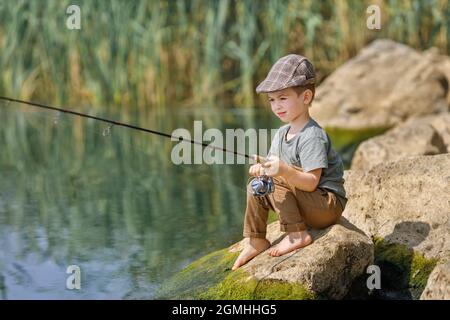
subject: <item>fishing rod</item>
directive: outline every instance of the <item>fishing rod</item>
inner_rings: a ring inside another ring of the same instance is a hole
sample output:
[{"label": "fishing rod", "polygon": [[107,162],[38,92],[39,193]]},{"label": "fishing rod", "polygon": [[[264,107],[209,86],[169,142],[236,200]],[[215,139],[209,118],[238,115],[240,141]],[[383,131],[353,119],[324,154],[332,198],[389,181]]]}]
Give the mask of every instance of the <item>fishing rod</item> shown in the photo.
[{"label": "fishing rod", "polygon": [[[179,137],[158,131],[140,127],[133,125],[117,121],[94,116],[87,114],[69,110],[48,105],[40,103],[22,100],[3,96],[0,96],[0,100],[8,101],[46,109],[57,111],[74,115],[97,120],[108,123],[112,125],[122,126],[136,130],[158,135],[164,137],[173,139],[177,139],[180,141],[185,141],[194,144],[200,145],[222,151],[232,153],[236,155],[243,156],[249,159],[255,159],[247,154],[229,150],[201,142],[189,139],[184,138],[180,136]],[[263,161],[262,159],[259,161]]]},{"label": "fishing rod", "polygon": [[[0,100],[8,101],[36,107],[70,114],[86,118],[88,118],[104,122],[114,125],[121,126],[148,133],[153,134],[172,139],[176,139],[180,141],[184,141],[221,151],[232,153],[236,155],[243,156],[249,159],[253,159],[258,163],[263,163],[267,162],[267,159],[258,155],[252,157],[244,153],[240,153],[204,143],[189,139],[186,139],[182,137],[178,137],[165,133],[117,121],[94,116],[87,114],[56,107],[40,103],[28,101],[2,96],[0,96]],[[272,178],[265,175],[254,178],[251,182],[251,186],[253,190],[253,195],[261,197],[274,191],[274,183]]]}]

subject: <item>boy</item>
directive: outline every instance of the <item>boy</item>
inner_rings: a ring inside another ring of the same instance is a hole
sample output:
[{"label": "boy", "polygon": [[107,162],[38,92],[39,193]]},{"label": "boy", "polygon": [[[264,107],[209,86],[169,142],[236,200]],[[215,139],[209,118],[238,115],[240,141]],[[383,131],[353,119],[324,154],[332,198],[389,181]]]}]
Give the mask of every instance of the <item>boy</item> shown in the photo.
[{"label": "boy", "polygon": [[332,147],[330,139],[326,133],[309,114],[309,109],[315,93],[315,74],[313,65],[303,56],[291,54],[281,58],[274,64],[265,80],[256,89],[256,93],[267,93],[272,111],[286,124],[279,129],[275,135],[268,154],[268,163],[251,165],[249,174],[256,176],[265,175],[274,177],[275,192],[262,197],[253,196],[249,185],[243,232],[243,236],[248,241],[231,269],[235,270],[272,245],[266,238],[266,228],[269,208],[279,214],[280,229],[288,234],[279,243],[268,251],[271,256],[279,256],[309,245],[313,241],[306,227],[322,229],[338,222],[347,202],[344,185],[342,160]]}]

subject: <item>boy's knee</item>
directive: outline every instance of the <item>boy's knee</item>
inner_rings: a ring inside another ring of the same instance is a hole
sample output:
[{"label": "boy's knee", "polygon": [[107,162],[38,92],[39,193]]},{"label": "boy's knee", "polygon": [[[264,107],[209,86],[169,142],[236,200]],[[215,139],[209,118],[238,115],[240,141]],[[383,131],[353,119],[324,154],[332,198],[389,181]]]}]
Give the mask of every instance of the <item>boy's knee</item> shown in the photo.
[{"label": "boy's knee", "polygon": [[306,219],[306,224],[311,227],[315,229],[324,229],[338,223],[342,214],[342,212],[335,210],[327,210],[327,212],[319,212],[315,215],[309,215]]}]

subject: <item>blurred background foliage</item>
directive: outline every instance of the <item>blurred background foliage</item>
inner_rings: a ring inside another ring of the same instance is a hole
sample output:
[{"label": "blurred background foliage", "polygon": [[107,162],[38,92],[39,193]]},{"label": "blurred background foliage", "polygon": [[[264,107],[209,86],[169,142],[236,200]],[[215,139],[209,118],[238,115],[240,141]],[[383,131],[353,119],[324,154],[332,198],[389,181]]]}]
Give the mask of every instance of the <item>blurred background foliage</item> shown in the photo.
[{"label": "blurred background foliage", "polygon": [[[365,0],[328,0],[324,1],[300,0],[205,0],[137,1],[114,0],[110,1],[0,0],[0,93],[26,99],[78,105],[120,106],[126,108],[165,108],[171,106],[251,107],[261,105],[264,100],[254,94],[254,87],[264,78],[273,62],[288,52],[300,53],[313,59],[320,81],[354,55],[369,42],[376,38],[389,38],[419,49],[435,46],[447,53],[450,45],[450,7],[447,0],[387,0],[383,1]],[[377,4],[381,7],[382,30],[368,30],[366,26],[367,6]],[[81,30],[68,30],[66,9],[72,3],[81,7]]]}]

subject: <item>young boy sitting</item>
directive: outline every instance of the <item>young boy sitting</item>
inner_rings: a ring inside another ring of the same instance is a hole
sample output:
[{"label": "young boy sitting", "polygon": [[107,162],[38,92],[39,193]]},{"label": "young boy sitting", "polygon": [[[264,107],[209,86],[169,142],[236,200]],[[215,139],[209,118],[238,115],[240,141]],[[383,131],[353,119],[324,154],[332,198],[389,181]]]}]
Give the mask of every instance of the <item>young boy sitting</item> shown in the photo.
[{"label": "young boy sitting", "polygon": [[269,250],[270,256],[280,256],[306,246],[312,242],[312,238],[308,232],[307,227],[322,229],[338,222],[347,202],[344,185],[342,160],[333,148],[327,134],[315,120],[310,117],[309,110],[315,94],[315,74],[313,65],[303,56],[291,54],[281,58],[274,64],[265,80],[257,87],[256,93],[266,93],[273,113],[286,124],[277,131],[272,142],[266,162],[262,164],[258,163],[250,167],[249,174],[256,176],[266,175],[273,177],[275,188],[274,192],[260,197],[253,195],[249,184],[247,195],[247,205],[244,222],[243,235],[247,243],[231,269],[235,270],[260,253],[272,246],[266,238],[266,229],[269,209],[271,209],[279,215],[280,229],[287,234],[278,244]]}]

